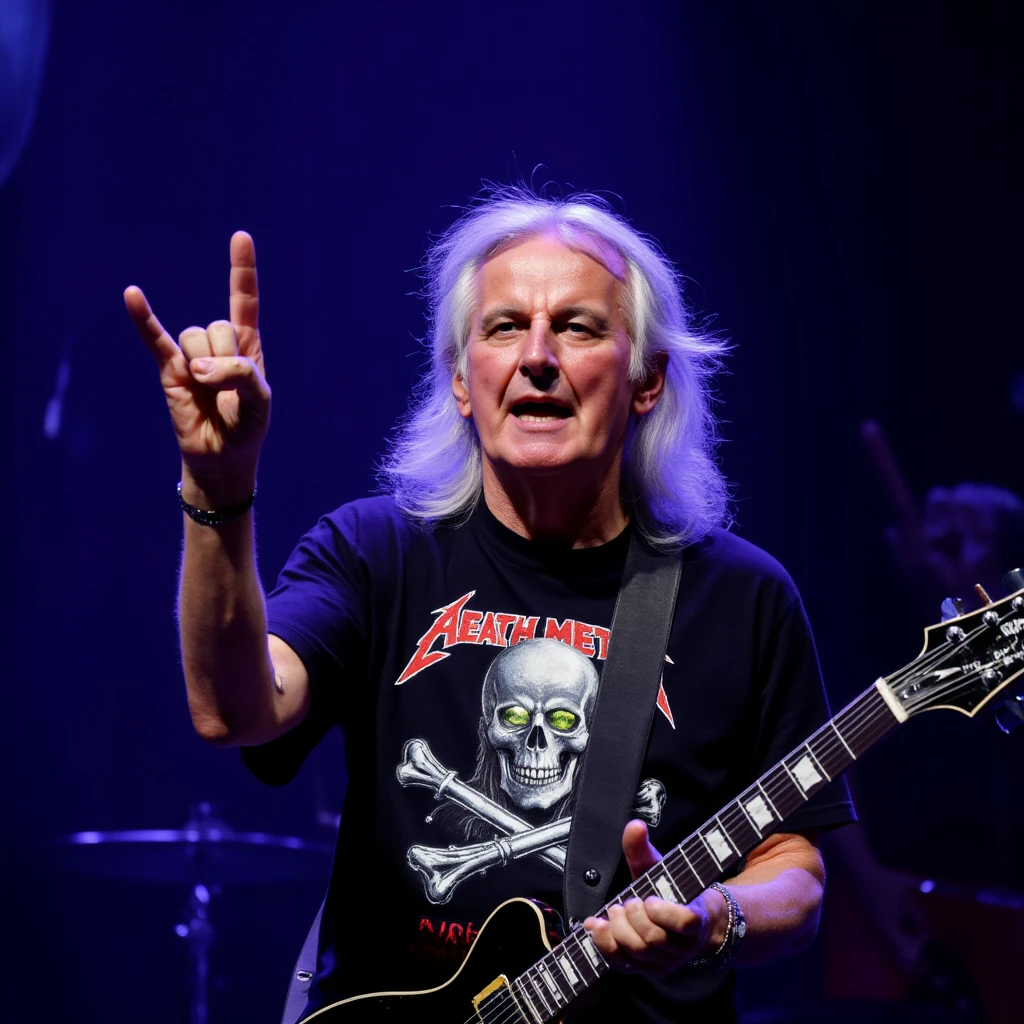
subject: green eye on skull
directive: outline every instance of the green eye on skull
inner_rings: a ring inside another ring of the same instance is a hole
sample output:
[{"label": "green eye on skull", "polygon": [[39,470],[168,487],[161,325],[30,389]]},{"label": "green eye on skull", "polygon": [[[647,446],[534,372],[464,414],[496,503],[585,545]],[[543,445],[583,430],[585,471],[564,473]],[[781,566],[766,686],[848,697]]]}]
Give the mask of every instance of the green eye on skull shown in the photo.
[{"label": "green eye on skull", "polygon": [[[531,715],[525,708],[519,705],[514,705],[504,709],[500,714],[506,725],[513,727],[525,727],[531,722]],[[574,727],[577,721],[577,715],[564,709],[559,709],[547,713],[547,720],[554,729],[561,732],[569,731]]]},{"label": "green eye on skull", "polygon": [[576,723],[577,719],[576,715],[566,710],[554,710],[547,715],[549,721],[553,728],[559,731],[568,731],[572,729]]},{"label": "green eye on skull", "polygon": [[525,708],[517,705],[503,709],[502,716],[506,724],[513,727],[520,727],[528,725],[530,721],[530,714]]}]

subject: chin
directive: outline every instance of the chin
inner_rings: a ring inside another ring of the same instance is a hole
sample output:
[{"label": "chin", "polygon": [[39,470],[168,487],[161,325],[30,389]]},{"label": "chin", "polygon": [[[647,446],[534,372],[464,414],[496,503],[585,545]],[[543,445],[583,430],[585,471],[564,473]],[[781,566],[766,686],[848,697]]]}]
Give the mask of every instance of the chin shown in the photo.
[{"label": "chin", "polygon": [[518,450],[499,454],[490,460],[497,471],[509,471],[527,476],[555,476],[594,461],[574,452],[549,448],[545,449],[538,446],[530,449]]}]

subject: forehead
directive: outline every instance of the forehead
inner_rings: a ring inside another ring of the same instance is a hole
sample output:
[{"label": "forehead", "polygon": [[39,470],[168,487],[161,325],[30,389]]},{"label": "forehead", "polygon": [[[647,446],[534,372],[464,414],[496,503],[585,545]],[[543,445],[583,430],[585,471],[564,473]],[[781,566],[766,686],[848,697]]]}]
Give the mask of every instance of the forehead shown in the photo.
[{"label": "forehead", "polygon": [[532,307],[551,307],[584,301],[606,304],[610,310],[619,304],[626,268],[620,255],[600,239],[580,234],[568,243],[550,233],[524,237],[505,247],[482,264],[477,276],[478,312],[495,303]]},{"label": "forehead", "polygon": [[486,676],[483,696],[484,710],[492,710],[496,702],[532,695],[539,699],[564,700],[568,695],[584,700],[597,688],[597,673],[589,659],[571,647],[553,639],[540,639],[519,644],[500,653],[494,660]]}]

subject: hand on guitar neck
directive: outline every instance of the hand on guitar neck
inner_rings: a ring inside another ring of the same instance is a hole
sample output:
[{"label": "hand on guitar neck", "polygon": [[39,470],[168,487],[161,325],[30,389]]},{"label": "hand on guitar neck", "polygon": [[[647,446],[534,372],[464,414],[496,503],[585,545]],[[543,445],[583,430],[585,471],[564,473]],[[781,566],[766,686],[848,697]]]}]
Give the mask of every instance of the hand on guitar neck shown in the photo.
[{"label": "hand on guitar neck", "polygon": [[[748,929],[735,957],[739,963],[755,964],[804,948],[815,937],[824,882],[823,864],[815,842],[800,833],[778,833],[753,849],[742,872],[725,882],[742,909]],[[669,974],[685,964],[714,954],[726,939],[728,916],[727,900],[716,890],[709,889],[685,906],[653,896],[644,899],[634,898],[609,908],[608,919],[592,917],[583,922],[600,952],[614,969],[657,976]],[[623,835],[623,851],[633,879],[639,878],[661,860],[661,855],[650,842],[645,822],[635,820],[628,823]]]}]

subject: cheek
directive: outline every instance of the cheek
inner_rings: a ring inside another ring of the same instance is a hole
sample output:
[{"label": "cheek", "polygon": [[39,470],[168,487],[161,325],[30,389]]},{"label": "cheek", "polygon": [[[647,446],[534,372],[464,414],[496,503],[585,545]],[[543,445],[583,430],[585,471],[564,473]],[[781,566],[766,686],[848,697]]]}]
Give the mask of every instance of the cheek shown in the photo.
[{"label": "cheek", "polygon": [[490,374],[484,370],[471,368],[468,389],[472,408],[475,415],[479,415],[486,409],[493,407],[494,403],[493,397],[495,386]]},{"label": "cheek", "polygon": [[628,415],[632,402],[632,389],[627,380],[627,366],[617,359],[587,362],[583,360],[575,367],[573,378],[574,389],[583,409],[605,420],[617,419],[620,413]]},{"label": "cheek", "polygon": [[499,404],[509,379],[509,370],[505,360],[495,357],[497,353],[471,355],[468,364],[468,390],[473,408],[482,410]]}]

